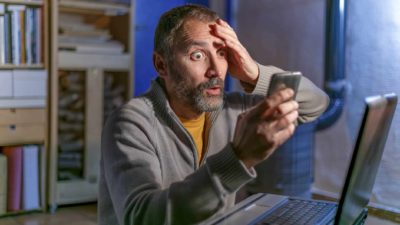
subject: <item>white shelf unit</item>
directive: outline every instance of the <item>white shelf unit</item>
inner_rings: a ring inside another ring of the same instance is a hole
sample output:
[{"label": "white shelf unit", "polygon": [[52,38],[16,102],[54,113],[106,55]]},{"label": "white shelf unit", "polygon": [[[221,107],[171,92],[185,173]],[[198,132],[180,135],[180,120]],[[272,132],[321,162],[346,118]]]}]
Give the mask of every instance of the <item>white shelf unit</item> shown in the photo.
[{"label": "white shelf unit", "polygon": [[[51,92],[50,133],[49,180],[48,185],[49,189],[48,204],[50,211],[55,211],[59,205],[97,201],[101,132],[104,121],[105,109],[109,106],[105,96],[106,87],[110,86],[106,82],[112,80],[119,85],[123,85],[124,89],[121,93],[125,101],[131,97],[133,92],[133,36],[134,2],[130,5],[117,4],[72,0],[51,0],[51,32],[50,36],[51,46],[51,57],[50,66],[51,70],[50,81]],[[82,154],[82,170],[76,178],[65,179],[64,173],[61,177],[58,163],[60,154],[64,154],[60,149],[60,127],[64,126],[59,118],[60,112],[59,104],[63,89],[60,79],[67,74],[73,74],[84,88],[80,98],[84,101],[83,112],[84,119],[80,124],[83,128],[80,139],[83,144]],[[60,13],[78,15],[94,23],[106,28],[114,40],[117,40],[124,45],[122,53],[103,53],[83,52],[61,49],[59,39]]]}]

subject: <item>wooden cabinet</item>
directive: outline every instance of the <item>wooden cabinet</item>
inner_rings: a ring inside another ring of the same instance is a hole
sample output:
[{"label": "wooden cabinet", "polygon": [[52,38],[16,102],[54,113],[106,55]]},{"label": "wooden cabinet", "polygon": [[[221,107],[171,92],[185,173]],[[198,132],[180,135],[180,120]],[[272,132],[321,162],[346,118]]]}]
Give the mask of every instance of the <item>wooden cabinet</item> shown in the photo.
[{"label": "wooden cabinet", "polygon": [[35,109],[0,109],[0,142],[2,146],[17,145],[22,144],[43,143],[45,139],[46,133],[45,110],[40,108]]},{"label": "wooden cabinet", "polygon": [[51,8],[50,59],[50,129],[49,136],[50,140],[49,191],[49,207],[54,211],[58,205],[96,201],[98,188],[101,133],[104,122],[113,109],[129,99],[133,92],[133,4],[102,3],[98,1],[53,0],[49,3]]}]

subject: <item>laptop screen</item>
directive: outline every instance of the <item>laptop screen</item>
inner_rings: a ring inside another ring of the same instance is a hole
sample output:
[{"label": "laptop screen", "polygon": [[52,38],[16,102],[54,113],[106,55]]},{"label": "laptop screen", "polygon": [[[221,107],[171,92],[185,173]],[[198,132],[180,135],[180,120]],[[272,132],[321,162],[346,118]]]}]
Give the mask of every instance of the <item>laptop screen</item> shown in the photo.
[{"label": "laptop screen", "polygon": [[366,97],[366,107],[351,161],[339,204],[335,220],[335,224],[353,224],[361,213],[369,201],[375,179],[383,153],[384,147],[397,103],[397,97],[393,94],[382,96]]}]

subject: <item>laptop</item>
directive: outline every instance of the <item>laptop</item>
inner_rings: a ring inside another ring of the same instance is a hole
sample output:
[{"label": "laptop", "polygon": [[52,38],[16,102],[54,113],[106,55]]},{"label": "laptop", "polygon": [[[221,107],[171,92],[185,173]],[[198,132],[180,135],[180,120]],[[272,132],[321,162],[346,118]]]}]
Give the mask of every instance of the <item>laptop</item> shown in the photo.
[{"label": "laptop", "polygon": [[385,144],[395,110],[397,103],[397,97],[394,93],[385,95],[368,97],[365,100],[366,106],[356,142],[339,203],[334,202],[297,198],[272,194],[260,193],[250,196],[225,213],[212,220],[207,222],[207,224],[224,224],[228,225],[237,224],[269,224],[273,225],[278,224],[294,224],[298,225],[305,224],[314,224],[323,225],[327,224],[342,225],[363,224],[367,216],[367,207],[383,152]]}]

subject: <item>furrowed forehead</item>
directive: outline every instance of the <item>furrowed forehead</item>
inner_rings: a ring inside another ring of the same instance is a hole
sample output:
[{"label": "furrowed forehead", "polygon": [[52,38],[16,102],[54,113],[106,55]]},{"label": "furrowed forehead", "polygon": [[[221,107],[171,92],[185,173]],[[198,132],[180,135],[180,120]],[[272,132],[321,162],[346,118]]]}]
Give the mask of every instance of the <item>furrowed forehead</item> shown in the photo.
[{"label": "furrowed forehead", "polygon": [[205,22],[197,20],[189,20],[184,23],[181,29],[177,32],[174,45],[176,47],[179,49],[187,49],[193,46],[206,47],[208,46],[219,47],[224,45],[224,41],[220,38],[216,36],[211,33],[211,29],[209,25],[213,23],[209,22]]}]

